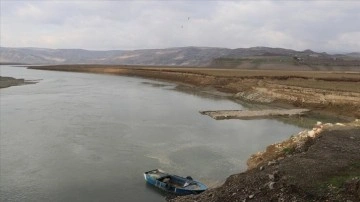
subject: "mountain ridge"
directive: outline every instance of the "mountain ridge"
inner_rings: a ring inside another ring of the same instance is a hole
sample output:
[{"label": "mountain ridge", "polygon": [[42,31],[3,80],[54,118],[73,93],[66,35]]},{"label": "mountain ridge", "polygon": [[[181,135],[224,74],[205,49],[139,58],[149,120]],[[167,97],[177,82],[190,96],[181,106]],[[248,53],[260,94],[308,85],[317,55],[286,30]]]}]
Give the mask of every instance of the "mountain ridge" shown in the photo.
[{"label": "mountain ridge", "polygon": [[289,58],[296,57],[305,57],[338,58],[343,57],[358,58],[358,53],[339,54],[333,55],[324,52],[318,53],[308,49],[303,51],[298,51],[290,49],[280,48],[263,47],[237,48],[233,49],[216,47],[202,47],[191,46],[187,47],[176,47],[161,49],[116,50],[97,50],[75,49],[55,49],[32,47],[17,48],[9,47],[0,47],[0,63],[14,63],[39,64],[110,64],[133,65],[148,65],[171,66],[210,66],[214,64],[213,61],[219,58],[223,58],[238,59],[252,57],[269,57],[276,56],[278,57],[285,56]]}]

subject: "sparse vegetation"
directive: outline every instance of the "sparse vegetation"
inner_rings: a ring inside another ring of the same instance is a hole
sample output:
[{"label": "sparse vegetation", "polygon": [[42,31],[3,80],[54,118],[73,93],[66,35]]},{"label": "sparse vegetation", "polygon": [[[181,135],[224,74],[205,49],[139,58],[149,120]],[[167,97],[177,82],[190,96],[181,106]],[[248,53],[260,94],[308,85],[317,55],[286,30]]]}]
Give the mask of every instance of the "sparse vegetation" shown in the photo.
[{"label": "sparse vegetation", "polygon": [[341,171],[335,175],[330,178],[326,180],[324,184],[340,189],[343,188],[345,183],[349,180],[356,178],[360,179],[360,161],[355,162],[351,163],[351,165],[347,167],[342,171]]},{"label": "sparse vegetation", "polygon": [[288,155],[292,154],[296,151],[295,148],[296,147],[287,147],[283,148],[283,153],[284,151],[285,155]]}]

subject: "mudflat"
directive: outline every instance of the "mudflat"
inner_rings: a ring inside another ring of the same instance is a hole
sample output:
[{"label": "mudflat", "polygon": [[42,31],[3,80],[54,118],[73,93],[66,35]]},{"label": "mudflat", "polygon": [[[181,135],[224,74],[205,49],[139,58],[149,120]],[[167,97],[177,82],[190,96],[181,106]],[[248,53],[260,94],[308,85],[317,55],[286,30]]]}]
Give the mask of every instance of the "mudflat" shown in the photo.
[{"label": "mudflat", "polygon": [[310,110],[304,109],[268,109],[266,110],[227,110],[207,111],[200,111],[201,114],[210,116],[212,118],[217,120],[226,119],[254,119],[266,117],[287,116],[293,116],[297,115],[299,116]]}]

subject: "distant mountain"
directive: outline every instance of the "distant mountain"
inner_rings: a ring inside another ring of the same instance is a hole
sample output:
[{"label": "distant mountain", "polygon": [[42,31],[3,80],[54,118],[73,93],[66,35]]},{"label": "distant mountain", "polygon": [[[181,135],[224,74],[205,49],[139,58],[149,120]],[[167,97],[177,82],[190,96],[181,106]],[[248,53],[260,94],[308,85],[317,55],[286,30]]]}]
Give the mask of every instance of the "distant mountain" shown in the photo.
[{"label": "distant mountain", "polygon": [[219,58],[244,58],[262,56],[285,56],[290,58],[294,57],[313,56],[325,58],[333,57],[325,53],[317,53],[310,50],[301,51],[297,51],[289,49],[262,47],[230,49],[222,48],[198,47],[188,47],[161,49],[126,50],[95,51],[79,49],[56,49],[34,48],[20,48],[0,47],[0,63],[16,63],[39,64],[112,64],[135,65],[153,65],[176,66],[208,66],[214,63],[212,62]]},{"label": "distant mountain", "polygon": [[354,52],[346,54],[345,53],[346,56],[356,58],[360,58],[360,52]]}]

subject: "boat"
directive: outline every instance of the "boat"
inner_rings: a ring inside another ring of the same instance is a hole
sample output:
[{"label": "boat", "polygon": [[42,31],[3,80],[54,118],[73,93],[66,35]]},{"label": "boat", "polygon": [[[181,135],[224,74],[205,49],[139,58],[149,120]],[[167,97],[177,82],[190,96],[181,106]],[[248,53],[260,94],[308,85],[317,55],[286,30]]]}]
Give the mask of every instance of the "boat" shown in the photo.
[{"label": "boat", "polygon": [[206,190],[207,190],[207,186],[204,184],[191,178],[190,176],[186,177],[182,177],[175,175],[169,174],[159,169],[155,169],[145,172],[144,175],[145,181],[149,184],[150,184],[165,191],[180,195],[198,194]]}]

